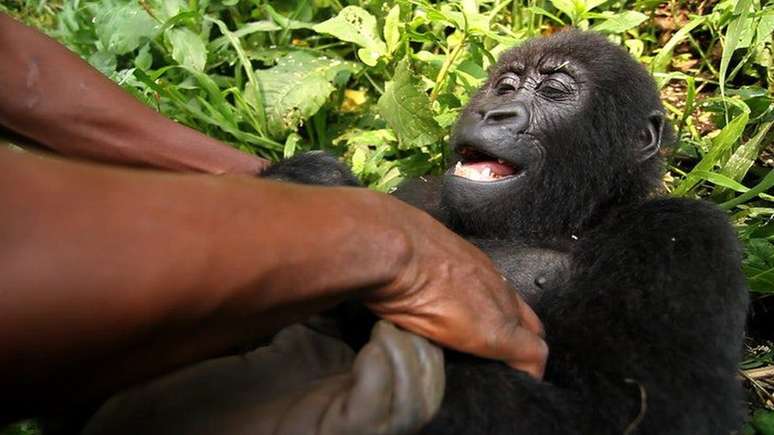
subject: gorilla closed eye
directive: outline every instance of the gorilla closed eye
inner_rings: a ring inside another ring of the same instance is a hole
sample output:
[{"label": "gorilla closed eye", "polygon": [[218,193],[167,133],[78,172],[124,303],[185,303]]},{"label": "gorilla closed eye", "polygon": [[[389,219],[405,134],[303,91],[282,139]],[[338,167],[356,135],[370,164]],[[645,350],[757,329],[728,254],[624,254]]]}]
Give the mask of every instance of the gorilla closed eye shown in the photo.
[{"label": "gorilla closed eye", "polygon": [[552,99],[558,99],[563,98],[568,96],[573,92],[570,88],[559,80],[553,79],[547,79],[540,83],[538,87],[538,92],[543,96]]},{"label": "gorilla closed eye", "polygon": [[498,80],[495,86],[495,90],[497,95],[507,95],[505,94],[516,92],[519,86],[519,78],[517,75],[510,73],[506,74]]}]

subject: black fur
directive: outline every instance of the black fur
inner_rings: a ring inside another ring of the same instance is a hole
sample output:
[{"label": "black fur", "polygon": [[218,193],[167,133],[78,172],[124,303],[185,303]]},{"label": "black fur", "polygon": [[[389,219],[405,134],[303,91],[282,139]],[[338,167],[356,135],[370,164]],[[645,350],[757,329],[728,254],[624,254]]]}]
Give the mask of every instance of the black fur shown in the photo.
[{"label": "black fur", "polygon": [[262,172],[261,176],[281,181],[287,181],[304,184],[335,186],[360,186],[359,181],[346,166],[341,165],[335,157],[320,151],[314,151],[297,155],[271,166]]},{"label": "black fur", "polygon": [[[402,187],[396,194],[417,206],[432,204],[429,212],[488,252],[518,290],[526,289],[531,304],[544,324],[550,352],[545,379],[540,382],[498,363],[449,352],[447,359],[447,388],[442,410],[425,430],[425,434],[726,434],[740,427],[742,398],[736,374],[742,343],[747,294],[740,268],[740,248],[724,213],[709,203],[657,197],[663,163],[654,149],[672,139],[659,114],[663,112],[653,81],[625,51],[593,33],[563,32],[551,37],[533,40],[504,54],[486,83],[464,111],[452,141],[458,154],[468,146],[501,157],[524,170],[522,178],[498,185],[510,186],[505,192],[449,175],[432,181],[415,180]],[[552,71],[545,64],[553,61],[572,73],[562,77],[571,89],[564,96],[539,89]],[[329,179],[324,172],[344,170],[334,161],[331,167],[295,165],[295,177]],[[498,85],[498,79],[516,70],[518,86]],[[506,118],[488,114],[511,109]]]}]

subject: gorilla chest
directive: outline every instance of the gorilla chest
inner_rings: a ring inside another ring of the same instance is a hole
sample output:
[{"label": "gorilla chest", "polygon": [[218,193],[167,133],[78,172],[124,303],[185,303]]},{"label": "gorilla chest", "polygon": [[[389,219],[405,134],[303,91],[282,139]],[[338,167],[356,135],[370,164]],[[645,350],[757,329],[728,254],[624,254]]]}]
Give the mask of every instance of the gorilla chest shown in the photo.
[{"label": "gorilla chest", "polygon": [[545,292],[558,287],[569,277],[570,256],[568,252],[555,249],[528,246],[521,243],[486,240],[470,240],[489,255],[499,270],[519,292],[528,304],[535,306]]}]

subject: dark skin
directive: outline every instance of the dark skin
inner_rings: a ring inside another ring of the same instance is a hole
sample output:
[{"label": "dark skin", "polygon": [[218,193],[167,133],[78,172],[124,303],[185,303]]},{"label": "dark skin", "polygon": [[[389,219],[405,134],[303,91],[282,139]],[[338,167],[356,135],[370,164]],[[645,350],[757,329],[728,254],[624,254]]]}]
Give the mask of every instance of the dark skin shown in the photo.
[{"label": "dark skin", "polygon": [[4,62],[0,69],[0,126],[60,154],[92,161],[169,170],[221,174],[225,173],[255,175],[268,165],[268,161],[239,151],[194,130],[181,125],[150,110],[107,78],[51,39],[33,29],[22,25],[6,15],[0,13],[0,46],[4,54]]},{"label": "dark skin", "polygon": [[[363,301],[383,318],[445,346],[499,360],[540,378],[548,354],[539,319],[507,284],[484,254],[422,212],[388,196],[360,189],[307,187],[237,176],[214,177],[123,169],[18,153],[2,148],[0,157],[0,274],[2,278],[0,327],[0,423],[44,411],[59,402],[73,403],[103,397],[120,389],[273,333],[279,328],[352,297]],[[0,13],[0,125],[64,155],[125,165],[213,173],[256,174],[266,163],[166,119],[136,101],[55,42]]]}]

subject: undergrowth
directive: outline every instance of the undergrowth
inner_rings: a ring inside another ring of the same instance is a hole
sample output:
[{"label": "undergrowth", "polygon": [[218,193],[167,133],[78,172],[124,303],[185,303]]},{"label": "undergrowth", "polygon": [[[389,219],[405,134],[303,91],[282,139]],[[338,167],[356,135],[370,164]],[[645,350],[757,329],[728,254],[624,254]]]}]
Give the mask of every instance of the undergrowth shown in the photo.
[{"label": "undergrowth", "polygon": [[[623,46],[653,73],[679,139],[671,152],[664,184],[670,195],[711,200],[727,211],[745,246],[744,269],[754,301],[774,297],[774,171],[774,104],[774,0],[635,1],[617,0],[468,0],[431,2],[423,0],[302,0],[269,2],[261,0],[0,0],[0,11],[6,11],[58,39],[143,102],[174,119],[250,153],[276,160],[316,148],[340,154],[364,183],[379,191],[390,191],[405,178],[443,171],[450,127],[499,54],[530,37],[551,33],[568,26],[599,31]],[[774,434],[774,414],[763,414],[745,430]],[[752,354],[745,362],[747,368],[764,366],[766,359]]]}]

